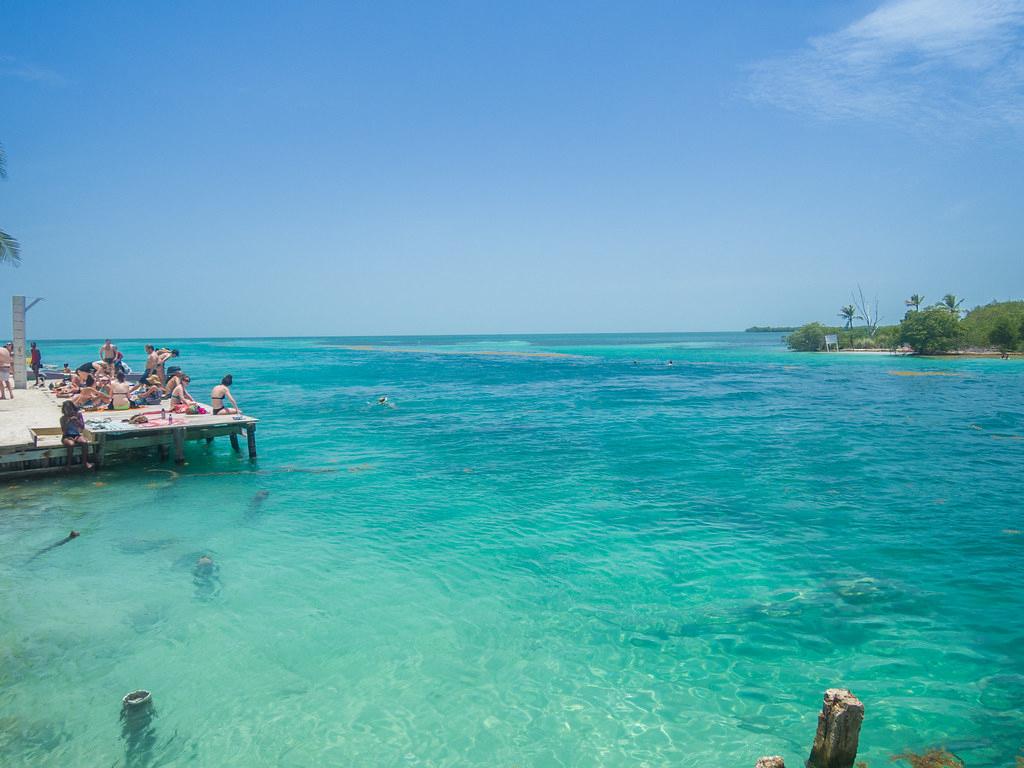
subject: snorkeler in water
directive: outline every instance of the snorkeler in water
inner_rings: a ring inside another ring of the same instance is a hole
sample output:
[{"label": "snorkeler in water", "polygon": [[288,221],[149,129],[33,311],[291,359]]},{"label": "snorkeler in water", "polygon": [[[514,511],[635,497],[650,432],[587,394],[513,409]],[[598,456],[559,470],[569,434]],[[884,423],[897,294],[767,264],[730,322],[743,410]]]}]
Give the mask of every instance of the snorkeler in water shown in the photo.
[{"label": "snorkeler in water", "polygon": [[37,551],[29,560],[33,560],[43,554],[51,550],[61,546],[80,536],[79,532],[73,529],[69,534],[69,535],[62,539]]},{"label": "snorkeler in water", "polygon": [[215,598],[221,592],[221,584],[219,576],[219,568],[211,556],[203,553],[195,562],[192,572],[195,591],[195,598],[201,600],[209,600]]}]

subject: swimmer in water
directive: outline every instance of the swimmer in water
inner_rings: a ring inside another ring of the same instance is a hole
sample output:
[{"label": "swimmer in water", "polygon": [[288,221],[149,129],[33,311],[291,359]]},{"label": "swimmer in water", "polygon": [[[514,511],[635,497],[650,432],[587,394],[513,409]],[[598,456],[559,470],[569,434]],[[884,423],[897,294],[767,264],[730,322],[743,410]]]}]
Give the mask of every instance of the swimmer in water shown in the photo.
[{"label": "swimmer in water", "polygon": [[388,400],[387,396],[382,396],[378,398],[377,403],[379,405],[384,406],[388,405]]},{"label": "swimmer in water", "polygon": [[79,532],[73,529],[69,534],[69,535],[59,541],[41,549],[34,554],[30,559],[30,561],[51,550],[61,546],[80,536]]},{"label": "swimmer in water", "polygon": [[197,559],[192,571],[195,592],[194,597],[199,600],[210,600],[218,596],[221,590],[221,586],[218,567],[210,555],[204,554]]}]

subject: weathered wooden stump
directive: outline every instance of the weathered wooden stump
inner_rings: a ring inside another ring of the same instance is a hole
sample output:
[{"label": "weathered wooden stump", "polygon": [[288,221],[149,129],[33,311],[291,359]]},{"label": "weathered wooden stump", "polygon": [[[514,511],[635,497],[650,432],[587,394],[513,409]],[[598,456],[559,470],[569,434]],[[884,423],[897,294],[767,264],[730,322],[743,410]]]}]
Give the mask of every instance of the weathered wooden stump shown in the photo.
[{"label": "weathered wooden stump", "polygon": [[825,692],[822,710],[818,718],[817,731],[806,768],[852,768],[856,757],[860,730],[864,715],[864,705],[847,689],[829,689]]},{"label": "weathered wooden stump", "polygon": [[785,768],[784,759],[780,756],[763,756],[758,759],[754,768]]},{"label": "weathered wooden stump", "polygon": [[250,460],[254,460],[257,458],[256,437],[256,428],[255,424],[251,424],[246,428],[248,455]]},{"label": "weathered wooden stump", "polygon": [[178,428],[173,430],[172,436],[173,440],[174,458],[175,463],[181,465],[185,463],[184,447],[185,437],[185,432],[184,428]]}]

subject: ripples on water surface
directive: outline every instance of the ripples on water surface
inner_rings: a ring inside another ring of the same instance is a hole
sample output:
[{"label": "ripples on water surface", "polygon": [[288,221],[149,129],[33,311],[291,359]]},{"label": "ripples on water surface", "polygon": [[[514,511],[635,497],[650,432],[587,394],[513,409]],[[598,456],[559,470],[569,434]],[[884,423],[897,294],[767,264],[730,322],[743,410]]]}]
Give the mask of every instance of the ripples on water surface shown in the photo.
[{"label": "ripples on water surface", "polygon": [[[97,476],[38,480],[4,486],[0,536],[0,759],[1,765],[750,766],[760,754],[782,753],[795,766],[807,756],[823,689],[850,686],[867,705],[861,757],[878,767],[894,752],[945,742],[972,766],[1007,766],[1024,742],[1024,542],[1020,484],[1024,444],[1024,363],[796,355],[782,351],[776,335],[179,341],[197,395],[231,370],[242,405],[262,418],[258,467],[232,455],[227,444],[192,444],[180,475],[145,470],[153,463],[111,468]],[[151,731],[127,749],[118,718],[121,694],[140,686],[153,689],[158,711]],[[96,344],[49,343],[42,350],[50,362],[85,360]],[[31,554],[75,527],[83,537],[30,561]],[[194,574],[193,563],[204,552],[216,559],[214,574]],[[893,371],[939,371],[951,376],[896,376]],[[382,392],[398,405],[391,409],[369,405]]]}]

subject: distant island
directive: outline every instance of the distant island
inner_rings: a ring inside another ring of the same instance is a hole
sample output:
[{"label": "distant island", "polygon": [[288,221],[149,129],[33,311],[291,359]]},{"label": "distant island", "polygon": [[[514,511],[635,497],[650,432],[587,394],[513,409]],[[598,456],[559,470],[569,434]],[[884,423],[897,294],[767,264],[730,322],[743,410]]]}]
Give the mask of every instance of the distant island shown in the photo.
[{"label": "distant island", "polygon": [[792,326],[753,326],[745,329],[745,332],[752,333],[789,333],[798,330],[798,327]]},{"label": "distant island", "polygon": [[[826,340],[840,350],[855,351],[889,350],[922,355],[1008,355],[1024,352],[1024,301],[1019,300],[990,303],[967,311],[961,309],[964,300],[947,293],[940,302],[922,308],[925,297],[915,294],[904,302],[908,308],[903,319],[896,325],[880,325],[877,302],[870,306],[861,296],[855,302],[840,309],[839,315],[845,322],[840,326],[812,322],[792,330],[785,340],[789,348],[796,351],[821,351],[827,349]],[[865,324],[859,326],[853,325],[858,319]]]}]

